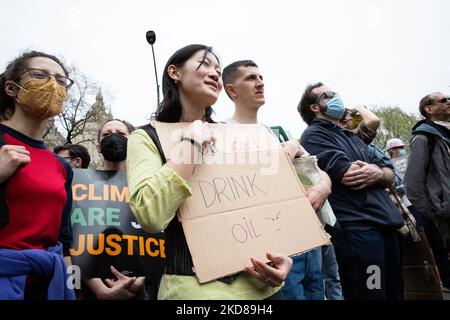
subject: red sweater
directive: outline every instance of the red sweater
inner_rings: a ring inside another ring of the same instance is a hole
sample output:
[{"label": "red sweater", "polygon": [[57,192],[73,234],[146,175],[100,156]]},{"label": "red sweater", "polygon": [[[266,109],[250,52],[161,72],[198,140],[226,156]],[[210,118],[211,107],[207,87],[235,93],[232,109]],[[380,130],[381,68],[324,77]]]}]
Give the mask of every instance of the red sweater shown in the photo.
[{"label": "red sweater", "polygon": [[31,162],[17,170],[7,181],[6,198],[9,211],[9,222],[4,228],[0,229],[0,248],[19,250],[26,249],[46,249],[59,241],[63,243],[65,253],[67,253],[72,239],[72,234],[70,222],[72,170],[66,162],[47,149],[42,141],[32,139],[0,123],[0,129],[7,144],[25,146],[30,153]]}]

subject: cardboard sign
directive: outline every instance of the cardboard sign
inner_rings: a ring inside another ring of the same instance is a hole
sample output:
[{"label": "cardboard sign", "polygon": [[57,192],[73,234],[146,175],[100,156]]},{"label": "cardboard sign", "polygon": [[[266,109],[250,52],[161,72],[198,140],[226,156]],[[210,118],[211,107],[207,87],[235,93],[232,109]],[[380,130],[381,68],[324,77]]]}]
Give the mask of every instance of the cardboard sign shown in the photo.
[{"label": "cardboard sign", "polygon": [[[235,125],[211,124],[210,127],[216,139],[216,145],[206,149],[194,169],[192,185],[192,195],[179,208],[178,216],[182,223],[187,242],[192,256],[196,275],[201,283],[206,282],[242,271],[246,267],[251,267],[250,257],[256,257],[267,261],[266,252],[294,255],[329,243],[329,236],[323,229],[305,194],[291,161],[281,149],[278,140],[262,125]],[[167,159],[173,159],[180,153],[175,147],[180,140],[182,132],[180,129],[189,124],[168,124],[155,122],[154,124]]]},{"label": "cardboard sign", "polygon": [[74,240],[70,252],[73,264],[80,266],[82,278],[111,278],[110,266],[113,265],[117,269],[125,274],[137,276],[159,277],[163,272],[165,257],[165,242],[163,233],[155,234],[150,234],[144,231],[136,221],[128,205],[129,195],[125,172],[103,171],[80,169],[74,169],[74,177],[72,186],[73,204],[71,214],[71,220]]}]

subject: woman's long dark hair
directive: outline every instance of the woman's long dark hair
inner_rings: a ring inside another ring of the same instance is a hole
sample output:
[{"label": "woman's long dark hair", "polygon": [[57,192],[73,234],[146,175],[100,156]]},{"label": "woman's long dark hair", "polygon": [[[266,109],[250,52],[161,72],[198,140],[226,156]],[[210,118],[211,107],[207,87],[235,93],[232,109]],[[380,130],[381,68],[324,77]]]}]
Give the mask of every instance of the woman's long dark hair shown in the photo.
[{"label": "woman's long dark hair", "polygon": [[[197,44],[192,44],[180,49],[173,54],[168,61],[165,67],[163,75],[162,88],[164,97],[162,102],[161,102],[152,118],[158,121],[170,123],[180,122],[182,114],[182,108],[178,91],[178,88],[174,80],[168,75],[168,68],[170,65],[174,65],[178,68],[182,67],[186,61],[190,59],[195,53],[201,50],[205,50],[203,61],[206,57],[207,52],[213,53],[220,64],[219,60],[216,55],[212,52],[212,48],[205,45]],[[213,110],[211,106],[208,106],[205,111],[204,120],[208,122],[214,122],[212,119]]]}]

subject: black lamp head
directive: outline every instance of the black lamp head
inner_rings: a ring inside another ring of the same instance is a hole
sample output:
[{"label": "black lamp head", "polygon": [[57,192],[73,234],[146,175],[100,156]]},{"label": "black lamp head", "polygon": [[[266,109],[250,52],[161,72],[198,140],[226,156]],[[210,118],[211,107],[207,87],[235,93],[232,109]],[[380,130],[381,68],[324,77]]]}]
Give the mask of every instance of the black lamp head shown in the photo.
[{"label": "black lamp head", "polygon": [[153,45],[154,44],[156,40],[156,36],[154,31],[148,31],[146,32],[146,36],[147,42],[151,45]]}]

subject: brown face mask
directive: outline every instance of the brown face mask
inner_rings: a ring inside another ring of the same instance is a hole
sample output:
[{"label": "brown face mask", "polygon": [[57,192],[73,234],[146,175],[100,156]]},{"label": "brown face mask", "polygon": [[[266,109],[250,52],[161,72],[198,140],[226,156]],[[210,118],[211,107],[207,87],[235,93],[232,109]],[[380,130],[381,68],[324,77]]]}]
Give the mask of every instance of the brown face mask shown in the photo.
[{"label": "brown face mask", "polygon": [[19,85],[20,90],[16,99],[18,104],[26,111],[28,112],[38,119],[48,119],[61,113],[64,107],[64,103],[67,93],[65,88],[60,85],[53,79],[45,81],[34,79],[27,82],[21,88]]}]

